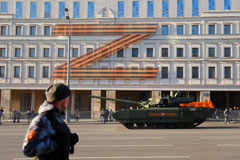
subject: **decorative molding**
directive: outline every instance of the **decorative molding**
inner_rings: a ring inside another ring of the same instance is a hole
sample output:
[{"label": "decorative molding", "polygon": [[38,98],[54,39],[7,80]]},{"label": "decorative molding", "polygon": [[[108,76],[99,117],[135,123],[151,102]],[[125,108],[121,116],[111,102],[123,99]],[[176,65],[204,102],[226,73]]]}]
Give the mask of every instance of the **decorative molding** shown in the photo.
[{"label": "decorative molding", "polygon": [[105,7],[99,11],[96,16],[96,18],[116,18],[116,13],[111,9],[107,7]]}]

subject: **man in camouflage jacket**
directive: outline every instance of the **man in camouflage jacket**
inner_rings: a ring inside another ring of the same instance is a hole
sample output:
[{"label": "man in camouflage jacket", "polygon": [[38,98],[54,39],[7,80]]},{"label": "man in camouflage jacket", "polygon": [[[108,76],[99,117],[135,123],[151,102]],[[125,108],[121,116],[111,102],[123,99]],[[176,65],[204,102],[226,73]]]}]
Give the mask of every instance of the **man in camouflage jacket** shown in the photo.
[{"label": "man in camouflage jacket", "polygon": [[78,136],[76,133],[72,133],[61,117],[64,113],[63,109],[64,110],[68,104],[69,100],[70,92],[69,88],[63,84],[56,84],[49,86],[45,93],[47,99],[40,107],[38,113],[40,114],[34,118],[31,123],[28,129],[24,140],[23,147],[23,152],[25,156],[31,157],[35,157],[35,159],[44,160],[69,160],[69,153],[74,153],[74,146],[78,141]]}]

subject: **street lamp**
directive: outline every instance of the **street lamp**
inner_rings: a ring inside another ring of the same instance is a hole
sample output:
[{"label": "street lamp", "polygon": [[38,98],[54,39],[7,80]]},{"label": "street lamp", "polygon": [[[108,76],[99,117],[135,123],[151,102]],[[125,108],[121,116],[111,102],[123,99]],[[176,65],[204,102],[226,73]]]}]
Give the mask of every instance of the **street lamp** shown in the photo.
[{"label": "street lamp", "polygon": [[[70,90],[70,61],[71,45],[71,38],[70,29],[71,25],[70,22],[70,18],[68,10],[68,8],[65,8],[65,12],[67,13],[66,19],[68,20],[69,25],[68,40],[68,48],[67,63],[67,84]],[[65,116],[66,123],[69,123],[70,122],[69,107],[69,103],[66,109],[66,118]]]}]

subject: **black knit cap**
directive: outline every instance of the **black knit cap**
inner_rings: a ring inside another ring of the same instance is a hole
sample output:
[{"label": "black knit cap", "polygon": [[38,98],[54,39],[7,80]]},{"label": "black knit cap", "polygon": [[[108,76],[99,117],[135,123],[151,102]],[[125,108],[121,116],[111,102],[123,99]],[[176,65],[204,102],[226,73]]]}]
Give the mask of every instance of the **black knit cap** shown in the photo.
[{"label": "black knit cap", "polygon": [[52,103],[63,99],[69,96],[70,96],[70,91],[69,87],[62,83],[56,83],[58,84],[53,84],[49,86],[45,93],[47,102],[48,102]]}]

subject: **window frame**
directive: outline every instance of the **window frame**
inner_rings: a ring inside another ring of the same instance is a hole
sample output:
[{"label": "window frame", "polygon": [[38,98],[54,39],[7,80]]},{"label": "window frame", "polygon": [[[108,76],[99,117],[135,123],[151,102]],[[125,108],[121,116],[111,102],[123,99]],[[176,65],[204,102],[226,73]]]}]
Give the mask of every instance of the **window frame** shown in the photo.
[{"label": "window frame", "polygon": [[[182,66],[177,66],[176,69],[176,78],[179,79],[183,79],[184,77],[184,67]],[[181,68],[182,69],[181,73],[182,72],[181,76],[179,76],[179,70],[177,69]]]},{"label": "window frame", "polygon": [[[6,66],[2,65],[0,67],[0,78],[5,78],[6,76]],[[3,72],[2,73],[2,71],[3,71]]]},{"label": "window frame", "polygon": [[[41,57],[48,58],[50,57],[50,48],[46,47],[44,47],[43,50],[43,56]],[[49,51],[48,54],[48,56],[46,56],[45,51],[49,50],[47,51]]]},{"label": "window frame", "polygon": [[[169,25],[165,24],[164,23],[161,27],[162,36],[163,35],[169,35]],[[167,32],[167,33],[166,34],[166,32]]]},{"label": "window frame", "polygon": [[[222,75],[224,75],[224,79],[232,79],[232,67],[230,66],[224,66],[223,70],[224,74]],[[229,69],[230,73],[229,71],[229,76],[227,75],[226,70],[227,69]]]},{"label": "window frame", "polygon": [[[117,51],[116,57],[119,58],[124,58],[124,49],[121,49]],[[121,54],[120,55],[120,53],[121,53]],[[120,56],[121,55],[123,56]]]},{"label": "window frame", "polygon": [[[209,24],[208,27],[208,34],[211,35],[215,35],[216,33],[216,25],[214,24]],[[211,31],[211,27],[214,27],[213,34]]]},{"label": "window frame", "polygon": [[[177,32],[177,35],[183,35],[184,33],[184,25],[182,24],[177,24],[176,28],[177,30],[176,34]],[[182,34],[179,34],[178,29],[181,25],[182,29]]]},{"label": "window frame", "polygon": [[[215,58],[216,56],[216,47],[210,47],[212,46],[208,47],[208,57]],[[210,56],[210,49],[214,49],[214,56]]]},{"label": "window frame", "polygon": [[[6,57],[6,54],[7,48],[3,47],[0,47],[0,57],[3,57],[1,58]],[[4,50],[4,56],[2,52],[2,51]]]},{"label": "window frame", "polygon": [[[14,57],[19,58],[21,57],[22,49],[19,47],[15,47],[14,50]],[[20,52],[18,52],[18,51],[19,51]],[[19,53],[19,56],[18,54]]]},{"label": "window frame", "polygon": [[[137,47],[132,47],[131,50],[132,54],[131,55],[132,58],[139,58],[140,54],[140,49]],[[134,56],[134,52],[135,54],[134,50],[137,50],[137,56]]]},{"label": "window frame", "polygon": [[[23,31],[23,29],[22,25],[16,25],[15,30],[15,35],[17,36],[21,36]],[[19,32],[20,32],[20,33],[19,34]]]},{"label": "window frame", "polygon": [[[42,66],[42,78],[49,78],[50,68],[49,66]],[[45,70],[43,69],[47,68],[47,75],[45,75]]]},{"label": "window frame", "polygon": [[[146,58],[154,58],[154,48],[152,47],[146,47]],[[151,55],[152,54],[150,57],[148,54],[148,50],[151,49],[152,51]]]},{"label": "window frame", "polygon": [[[199,24],[192,24],[192,29],[191,27],[192,32],[192,35],[199,35]],[[195,31],[194,27],[197,27],[197,33],[195,33],[194,29]]]},{"label": "window frame", "polygon": [[[28,78],[35,78],[35,66],[28,66]],[[34,72],[32,73],[31,71],[32,71]],[[30,69],[34,69],[32,70]]]},{"label": "window frame", "polygon": [[[192,72],[191,76],[193,80],[194,79],[199,79],[199,66],[192,66],[191,70]],[[197,69],[197,73],[195,73],[196,70],[194,69]],[[196,77],[195,78],[195,76],[196,76]]]},{"label": "window frame", "polygon": [[[14,70],[13,78],[20,78],[21,76],[21,66],[17,65],[12,67],[14,68],[13,72]],[[18,72],[20,73],[17,73]]]},{"label": "window frame", "polygon": [[[43,27],[43,35],[46,36],[51,36],[51,26],[47,25],[46,25],[44,26]],[[49,34],[46,33],[48,33],[46,29],[48,28],[49,26]]]},{"label": "window frame", "polygon": [[[8,32],[7,28],[8,30],[7,25],[1,25],[0,29],[1,35],[2,36],[7,36]],[[5,28],[5,32],[3,32],[3,28]],[[6,34],[3,34],[4,33]]]},{"label": "window frame", "polygon": [[[161,69],[161,79],[168,79],[169,77],[169,67],[167,66],[162,66]],[[165,71],[165,69],[166,69],[166,70]]]},{"label": "window frame", "polygon": [[[29,27],[29,35],[32,36],[36,36],[37,34],[37,26],[32,25],[30,26]],[[33,32],[32,33],[32,28],[35,28],[34,34],[32,34]]]},{"label": "window frame", "polygon": [[[184,56],[184,47],[176,47],[176,57],[179,58],[183,58]],[[178,49],[182,49],[182,56],[178,56]]]},{"label": "window frame", "polygon": [[[208,66],[208,79],[216,79],[216,67],[214,66]],[[213,73],[209,71],[211,70],[209,69],[213,69]]]}]

